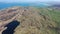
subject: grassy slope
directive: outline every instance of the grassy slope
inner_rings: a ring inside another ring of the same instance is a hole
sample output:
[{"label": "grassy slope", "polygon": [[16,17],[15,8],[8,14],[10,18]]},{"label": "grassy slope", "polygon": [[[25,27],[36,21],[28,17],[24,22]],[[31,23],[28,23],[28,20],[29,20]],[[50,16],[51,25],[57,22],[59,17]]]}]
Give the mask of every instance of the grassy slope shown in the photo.
[{"label": "grassy slope", "polygon": [[47,8],[41,8],[39,9],[40,11],[43,15],[47,15],[51,17],[50,18],[58,24],[60,25],[60,10],[59,9]]},{"label": "grassy slope", "polygon": [[[53,21],[57,24],[57,26],[55,30],[58,30],[60,29],[60,10],[59,9],[51,8],[39,8],[38,11],[39,9],[41,14],[42,13],[44,15],[48,15],[51,19]],[[53,32],[57,33],[55,31]],[[59,32],[58,34],[60,34]]]},{"label": "grassy slope", "polygon": [[59,16],[60,13],[58,9],[54,9],[54,10],[50,8],[29,8],[28,10],[27,8],[27,12],[26,10],[22,15],[22,17],[17,19],[19,21],[20,21],[21,24],[15,29],[15,33],[13,34],[59,34],[59,30],[60,32],[59,27],[60,17],[59,19],[60,15]]},{"label": "grassy slope", "polygon": [[[36,8],[31,7],[27,7],[26,9],[26,7],[22,10],[21,8],[21,11],[24,11],[22,15],[23,16],[18,16],[17,19],[20,23],[20,25],[15,29],[15,33],[13,34],[60,34],[60,10],[59,9],[51,8],[38,8],[34,7]],[[21,13],[21,12],[20,11],[20,13]],[[12,14],[13,14],[13,13],[12,12]],[[21,17],[21,18],[20,19],[20,17]]]}]

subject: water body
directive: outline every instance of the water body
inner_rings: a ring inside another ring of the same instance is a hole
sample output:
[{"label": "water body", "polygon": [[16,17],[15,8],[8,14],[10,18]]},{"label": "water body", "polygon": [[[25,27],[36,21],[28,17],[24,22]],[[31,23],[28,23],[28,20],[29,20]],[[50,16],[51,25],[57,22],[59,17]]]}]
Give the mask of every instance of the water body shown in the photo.
[{"label": "water body", "polygon": [[0,9],[6,8],[14,6],[24,6],[22,7],[31,6],[42,7],[44,7],[48,5],[44,3],[0,3]]}]

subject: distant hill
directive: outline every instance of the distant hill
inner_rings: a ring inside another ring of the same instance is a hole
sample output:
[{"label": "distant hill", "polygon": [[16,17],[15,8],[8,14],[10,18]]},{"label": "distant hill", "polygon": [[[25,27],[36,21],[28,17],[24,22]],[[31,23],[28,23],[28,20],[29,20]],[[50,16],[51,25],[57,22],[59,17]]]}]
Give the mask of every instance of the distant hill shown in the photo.
[{"label": "distant hill", "polygon": [[46,4],[50,4],[52,6],[50,7],[55,7],[60,8],[60,2],[49,2]]}]

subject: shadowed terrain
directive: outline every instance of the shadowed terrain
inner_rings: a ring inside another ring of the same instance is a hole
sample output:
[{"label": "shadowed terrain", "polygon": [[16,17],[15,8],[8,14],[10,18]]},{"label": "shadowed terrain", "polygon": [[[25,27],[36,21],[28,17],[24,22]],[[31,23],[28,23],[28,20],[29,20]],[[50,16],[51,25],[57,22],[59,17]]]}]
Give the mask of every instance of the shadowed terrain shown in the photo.
[{"label": "shadowed terrain", "polygon": [[3,32],[2,34],[13,34],[14,33],[14,29],[21,23],[17,21],[13,21],[5,26],[8,28],[4,31]]}]

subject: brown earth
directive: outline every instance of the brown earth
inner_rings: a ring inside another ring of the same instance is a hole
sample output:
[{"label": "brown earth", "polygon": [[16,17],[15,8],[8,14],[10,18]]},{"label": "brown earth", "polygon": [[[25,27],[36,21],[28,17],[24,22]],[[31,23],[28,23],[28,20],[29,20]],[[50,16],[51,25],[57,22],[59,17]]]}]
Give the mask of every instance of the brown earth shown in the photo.
[{"label": "brown earth", "polygon": [[[20,22],[20,25],[14,31],[15,31],[14,34],[58,34],[55,28],[57,28],[57,24],[51,20],[51,18],[48,15],[44,15],[40,13],[39,15],[39,13],[40,11],[32,7],[24,7],[23,9],[22,7],[16,8],[15,6],[14,9],[11,8],[11,9],[10,8],[9,9],[2,10],[2,12],[0,12],[0,21],[6,21],[6,20],[9,20],[10,21],[9,19],[11,19],[14,20],[15,18],[14,17],[15,17],[15,13],[17,15],[20,15],[16,17],[16,20]],[[18,12],[19,14],[17,14]],[[14,18],[14,19],[11,18]],[[15,11],[16,11],[16,12]],[[21,16],[20,16],[21,15]]]}]

